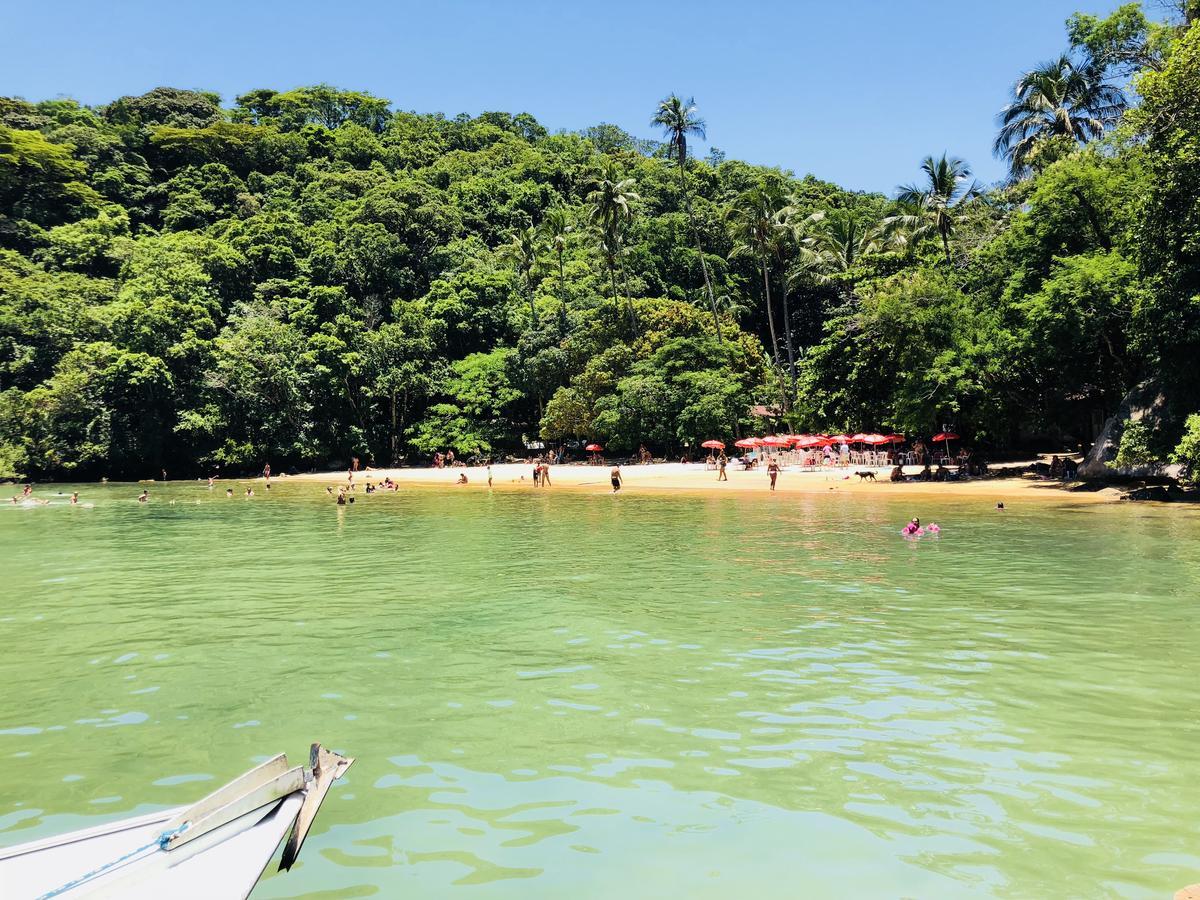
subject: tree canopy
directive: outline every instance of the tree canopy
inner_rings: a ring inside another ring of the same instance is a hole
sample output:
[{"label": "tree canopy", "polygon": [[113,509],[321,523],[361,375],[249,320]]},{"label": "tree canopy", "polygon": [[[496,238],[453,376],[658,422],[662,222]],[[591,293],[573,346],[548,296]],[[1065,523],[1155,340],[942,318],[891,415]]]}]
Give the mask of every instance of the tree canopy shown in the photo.
[{"label": "tree canopy", "polygon": [[1179,427],[1200,408],[1200,86],[1200,29],[1193,3],[1161,22],[1132,2],[1103,18],[1079,13],[1067,22],[1064,54],[1046,65],[1014,60],[1014,92],[1000,114],[995,150],[1009,162],[1012,178],[997,186],[975,185],[969,163],[942,149],[912,163],[914,180],[886,197],[711,153],[699,160],[688,141],[706,135],[698,103],[673,93],[645,105],[664,142],[639,138],[605,122],[577,133],[553,133],[525,112],[449,116],[400,110],[385,97],[326,85],[248,90],[226,105],[209,92],[163,87],[93,108],[68,100],[0,99],[0,475],[140,477],[166,466],[175,472],[324,465],[356,455],[386,465],[453,447],[460,455],[522,453],[530,443],[600,440],[617,453],[645,444],[672,455],[759,427],[752,406],[778,406],[791,429],[894,429],[919,434],[949,423],[973,440],[1000,447],[1044,439],[1085,444],[1130,389],[1148,378],[1160,379]]}]

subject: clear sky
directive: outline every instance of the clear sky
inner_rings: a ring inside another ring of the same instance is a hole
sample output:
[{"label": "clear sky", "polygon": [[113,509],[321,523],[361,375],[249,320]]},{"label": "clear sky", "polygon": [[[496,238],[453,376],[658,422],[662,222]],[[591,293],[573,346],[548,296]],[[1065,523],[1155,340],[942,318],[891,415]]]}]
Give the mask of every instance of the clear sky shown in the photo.
[{"label": "clear sky", "polygon": [[425,112],[529,111],[552,131],[612,121],[640,137],[658,137],[648,123],[658,99],[672,91],[695,96],[708,125],[708,140],[734,158],[810,173],[852,188],[887,191],[914,177],[921,157],[947,150],[968,160],[983,183],[1003,174],[990,152],[996,114],[1018,72],[1065,47],[1064,19],[1076,9],[1107,14],[1116,0],[743,0],[665,2],[613,0],[509,0],[315,2],[311,0],[135,0],[0,0],[0,93],[38,100],[65,95],[93,105],[160,85],[217,90],[227,101],[253,87],[284,89],[322,81],[387,97],[401,108]]}]

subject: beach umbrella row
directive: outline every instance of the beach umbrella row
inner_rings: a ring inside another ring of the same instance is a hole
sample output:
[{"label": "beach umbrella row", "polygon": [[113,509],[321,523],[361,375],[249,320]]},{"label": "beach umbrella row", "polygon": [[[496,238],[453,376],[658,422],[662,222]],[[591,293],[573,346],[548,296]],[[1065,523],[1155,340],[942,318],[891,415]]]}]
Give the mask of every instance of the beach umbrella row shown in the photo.
[{"label": "beach umbrella row", "polygon": [[[842,434],[829,435],[819,434],[791,434],[744,438],[735,442],[733,446],[744,449],[751,449],[761,447],[797,447],[805,449],[842,444],[865,444],[876,446],[892,443],[902,443],[907,439],[901,434],[857,433],[852,435]],[[705,442],[700,446],[724,448],[724,443],[715,440]],[[944,435],[938,435],[934,440],[946,439]],[[949,439],[957,439],[958,435],[948,435]]]}]

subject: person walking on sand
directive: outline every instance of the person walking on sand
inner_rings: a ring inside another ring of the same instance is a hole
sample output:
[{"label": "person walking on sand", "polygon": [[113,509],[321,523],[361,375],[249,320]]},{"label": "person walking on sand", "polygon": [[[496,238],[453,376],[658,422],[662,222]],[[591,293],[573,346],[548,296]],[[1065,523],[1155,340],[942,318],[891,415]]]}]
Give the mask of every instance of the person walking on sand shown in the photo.
[{"label": "person walking on sand", "polygon": [[723,451],[717,459],[719,472],[718,477],[718,481],[728,481],[727,472],[727,466],[728,460]]},{"label": "person walking on sand", "polygon": [[540,463],[535,461],[532,472],[533,482],[535,487],[539,487],[540,485],[541,468]]},{"label": "person walking on sand", "polygon": [[546,462],[542,462],[540,465],[540,470],[541,484],[543,487],[551,485],[550,474],[550,465]]},{"label": "person walking on sand", "polygon": [[777,462],[773,457],[768,465],[767,470],[770,480],[770,490],[775,492],[777,478],[780,470]]},{"label": "person walking on sand", "polygon": [[264,465],[262,473],[264,480],[269,487],[271,475],[271,467],[269,462]]},{"label": "person walking on sand", "polygon": [[489,488],[491,488],[493,484],[493,479],[492,466],[489,464],[487,467],[487,483]]},{"label": "person walking on sand", "polygon": [[610,473],[610,478],[613,489],[613,493],[616,494],[621,489],[623,480],[619,464],[613,467]]}]

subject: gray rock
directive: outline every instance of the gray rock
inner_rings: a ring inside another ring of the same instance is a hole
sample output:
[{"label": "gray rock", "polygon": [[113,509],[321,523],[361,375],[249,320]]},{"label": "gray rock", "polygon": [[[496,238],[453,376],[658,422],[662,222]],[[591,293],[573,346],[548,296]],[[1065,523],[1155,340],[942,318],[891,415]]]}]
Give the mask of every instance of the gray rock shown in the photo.
[{"label": "gray rock", "polygon": [[[1152,424],[1160,424],[1165,414],[1166,400],[1157,381],[1149,378],[1132,389],[1121,402],[1115,414],[1109,418],[1079,467],[1079,476],[1086,478],[1101,478],[1111,476],[1115,471],[1108,465],[1116,456],[1122,432],[1127,423],[1146,419]],[[1135,476],[1139,475],[1158,474],[1158,469],[1140,468],[1131,468],[1118,474]]]}]

